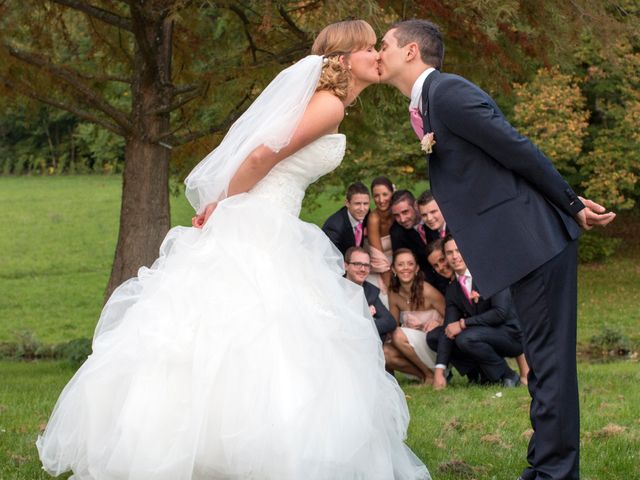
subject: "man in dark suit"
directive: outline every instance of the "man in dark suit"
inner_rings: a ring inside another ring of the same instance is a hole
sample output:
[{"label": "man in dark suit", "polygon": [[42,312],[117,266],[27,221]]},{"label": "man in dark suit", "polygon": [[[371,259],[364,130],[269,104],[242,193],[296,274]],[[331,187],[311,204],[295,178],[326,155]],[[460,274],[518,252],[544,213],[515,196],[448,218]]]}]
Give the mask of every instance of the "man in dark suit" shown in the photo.
[{"label": "man in dark suit", "polygon": [[418,264],[425,276],[426,281],[435,286],[440,281],[435,273],[427,261],[426,255],[427,235],[428,228],[424,225],[417,209],[415,198],[411,192],[407,190],[397,190],[392,196],[390,207],[394,221],[390,229],[390,233],[393,251],[403,248],[409,248],[414,254]]},{"label": "man in dark suit", "polygon": [[426,236],[427,238],[427,243],[430,243],[437,239],[444,239],[445,236],[450,233],[440,209],[431,191],[427,190],[420,195],[417,200],[418,210],[422,219],[424,224],[428,227]]},{"label": "man in dark suit", "polygon": [[529,389],[532,399],[530,412],[534,433],[530,441],[528,455],[529,466],[522,474],[522,479],[579,479],[579,415],[575,344],[576,330],[577,239],[581,228],[608,224],[616,216],[595,203],[579,198],[543,154],[528,140],[511,127],[491,97],[471,82],[456,75],[440,73],[444,52],[441,34],[435,24],[422,20],[409,20],[396,25],[385,34],[381,45],[379,69],[382,81],[394,85],[411,100],[409,107],[411,124],[429,158],[429,176],[433,193],[483,296],[489,297],[510,286],[523,330],[526,356],[530,366]]},{"label": "man in dark suit", "polygon": [[[448,363],[453,343],[462,354],[466,373],[474,370],[488,383],[501,383],[506,387],[518,386],[520,376],[512,370],[503,357],[516,357],[522,354],[522,336],[509,288],[504,289],[487,298],[480,296],[476,290],[472,277],[452,237],[448,236],[444,241],[444,252],[455,273],[455,280],[450,283],[445,296],[446,300],[444,331],[427,338],[430,347],[438,352],[434,377],[434,387],[445,387],[446,383],[444,372]],[[453,360],[454,367],[460,369]]]},{"label": "man in dark suit", "polygon": [[367,251],[360,247],[350,247],[345,254],[345,274],[346,278],[363,287],[365,296],[379,334],[382,339],[397,327],[397,322],[383,303],[379,297],[380,292],[379,288],[366,281],[371,268],[370,257]]},{"label": "man in dark suit", "polygon": [[355,182],[348,187],[346,194],[346,199],[345,206],[330,216],[325,222],[322,229],[332,242],[339,249],[343,256],[349,247],[356,246],[362,246],[365,238],[366,217],[369,211],[370,197],[368,188],[362,182]]}]

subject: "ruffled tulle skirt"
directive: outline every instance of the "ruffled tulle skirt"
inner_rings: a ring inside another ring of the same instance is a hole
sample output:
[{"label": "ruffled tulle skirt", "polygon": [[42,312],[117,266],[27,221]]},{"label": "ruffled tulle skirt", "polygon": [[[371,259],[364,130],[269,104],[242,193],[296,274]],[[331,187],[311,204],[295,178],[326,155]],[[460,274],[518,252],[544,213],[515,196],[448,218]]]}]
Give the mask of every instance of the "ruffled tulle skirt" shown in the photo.
[{"label": "ruffled tulle skirt", "polygon": [[72,469],[77,480],[293,479],[297,480],[376,479],[429,479],[427,469],[403,442],[409,418],[404,395],[393,378],[385,372],[380,342],[360,287],[342,278],[342,259],[321,230],[249,193],[223,200],[203,230],[178,227],[169,232],[155,264],[118,288],[105,306],[96,330],[92,354],[62,392],[44,433],[36,442],[45,470],[54,475]]}]

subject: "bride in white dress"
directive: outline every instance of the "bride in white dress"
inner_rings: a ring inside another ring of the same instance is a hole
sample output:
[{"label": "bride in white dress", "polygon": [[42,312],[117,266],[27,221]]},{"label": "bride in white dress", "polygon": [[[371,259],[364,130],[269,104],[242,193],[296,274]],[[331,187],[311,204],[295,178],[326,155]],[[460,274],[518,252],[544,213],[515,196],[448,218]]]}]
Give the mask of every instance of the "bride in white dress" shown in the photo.
[{"label": "bride in white dress", "polygon": [[176,227],[168,233],[156,263],[119,287],[105,305],[94,336],[93,353],[63,390],[37,447],[45,470],[54,476],[71,469],[76,480],[183,480],[200,479],[321,480],[430,479],[427,469],[404,443],[409,417],[404,395],[393,378],[385,372],[381,344],[360,287],[342,278],[342,257],[320,229],[297,219],[306,186],[338,166],[345,152],[345,136],[336,133],[345,109],[367,85],[378,82],[374,32],[365,21],[347,21],[325,27],[314,44],[314,54],[283,71],[234,125],[219,147],[201,162],[187,178],[187,196],[198,211],[193,228]]}]

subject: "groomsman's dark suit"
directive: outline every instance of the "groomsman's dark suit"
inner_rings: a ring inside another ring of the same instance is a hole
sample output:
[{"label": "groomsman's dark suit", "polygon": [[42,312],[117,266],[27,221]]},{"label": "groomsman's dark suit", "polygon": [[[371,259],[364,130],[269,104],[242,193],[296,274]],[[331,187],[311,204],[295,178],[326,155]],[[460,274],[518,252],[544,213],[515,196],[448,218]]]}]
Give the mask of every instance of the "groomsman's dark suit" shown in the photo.
[{"label": "groomsman's dark suit", "polygon": [[373,306],[375,310],[375,314],[373,316],[376,327],[381,338],[382,338],[388,333],[392,332],[397,326],[396,321],[379,297],[380,292],[379,288],[366,281],[365,281],[362,286],[364,290],[365,297],[369,306]]},{"label": "groomsman's dark suit", "polygon": [[349,219],[347,207],[345,206],[330,216],[325,222],[322,229],[332,242],[339,249],[343,256],[350,247],[357,246],[362,246],[364,239],[364,228],[366,225],[366,217],[363,222],[363,234],[360,243],[356,245],[354,230]]},{"label": "groomsman's dark suit", "polygon": [[579,419],[576,362],[576,291],[577,239],[581,230],[573,217],[585,206],[545,156],[528,140],[511,127],[491,97],[475,85],[460,76],[435,72],[429,74],[423,85],[421,108],[424,132],[434,132],[436,143],[429,158],[429,177],[433,193],[481,294],[486,298],[511,285],[513,297],[524,334],[525,353],[530,369],[528,384],[531,397],[531,421],[535,432],[530,441],[528,456],[530,466],[523,474],[523,478],[579,479]]},{"label": "groomsman's dark suit", "polygon": [[[426,233],[427,243],[431,243],[433,241],[437,239],[442,238],[439,231],[435,230],[432,230],[427,227],[426,228]],[[445,236],[451,233],[448,226],[445,226]]]},{"label": "groomsman's dark suit", "polygon": [[[436,364],[447,365],[450,361],[462,375],[478,371],[484,379],[494,383],[506,378],[517,379],[518,375],[509,368],[503,357],[516,357],[522,353],[522,335],[510,292],[508,288],[501,290],[488,299],[482,297],[476,302],[468,300],[458,282],[454,280],[448,286],[445,298],[446,302],[444,326],[430,331],[427,337],[428,346],[437,352]],[[444,333],[446,326],[461,319],[465,319],[466,328],[457,335],[454,340],[450,340]],[[471,288],[476,291],[476,285]]]},{"label": "groomsman's dark suit", "polygon": [[[422,239],[418,231],[413,228],[409,229],[404,228],[398,223],[394,222],[390,228],[390,233],[393,252],[401,248],[406,248],[412,251],[416,257],[420,270],[424,273],[426,281],[435,286],[442,281],[429,264],[427,260],[426,249],[426,244]],[[429,230],[427,227],[423,225],[426,234]]]}]

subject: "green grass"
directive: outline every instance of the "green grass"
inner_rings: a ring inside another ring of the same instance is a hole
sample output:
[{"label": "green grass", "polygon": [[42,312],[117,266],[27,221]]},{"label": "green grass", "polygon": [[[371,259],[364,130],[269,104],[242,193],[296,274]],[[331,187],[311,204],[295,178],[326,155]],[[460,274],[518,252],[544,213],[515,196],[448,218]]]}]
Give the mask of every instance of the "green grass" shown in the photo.
[{"label": "green grass", "polygon": [[[427,465],[435,480],[457,480],[468,478],[492,480],[514,479],[525,465],[525,455],[529,429],[528,412],[529,397],[525,388],[502,390],[495,388],[469,386],[456,377],[450,389],[438,392],[401,380],[411,412],[408,444]],[[640,447],[640,373],[637,362],[617,362],[610,364],[580,364],[582,435],[582,458],[581,467],[583,480],[609,480],[637,478]],[[64,362],[17,362],[1,361],[0,369],[0,480],[29,480],[50,478],[41,470],[34,443],[45,423],[62,388],[75,371]]]},{"label": "green grass", "polygon": [[[0,236],[0,341],[14,341],[16,332],[31,331],[44,343],[56,343],[75,338],[92,336],[102,305],[102,300],[109,274],[117,238],[120,202],[121,177],[116,176],[74,176],[70,177],[0,177],[0,224],[2,228]],[[190,224],[192,210],[183,197],[172,198],[172,224]]]}]

